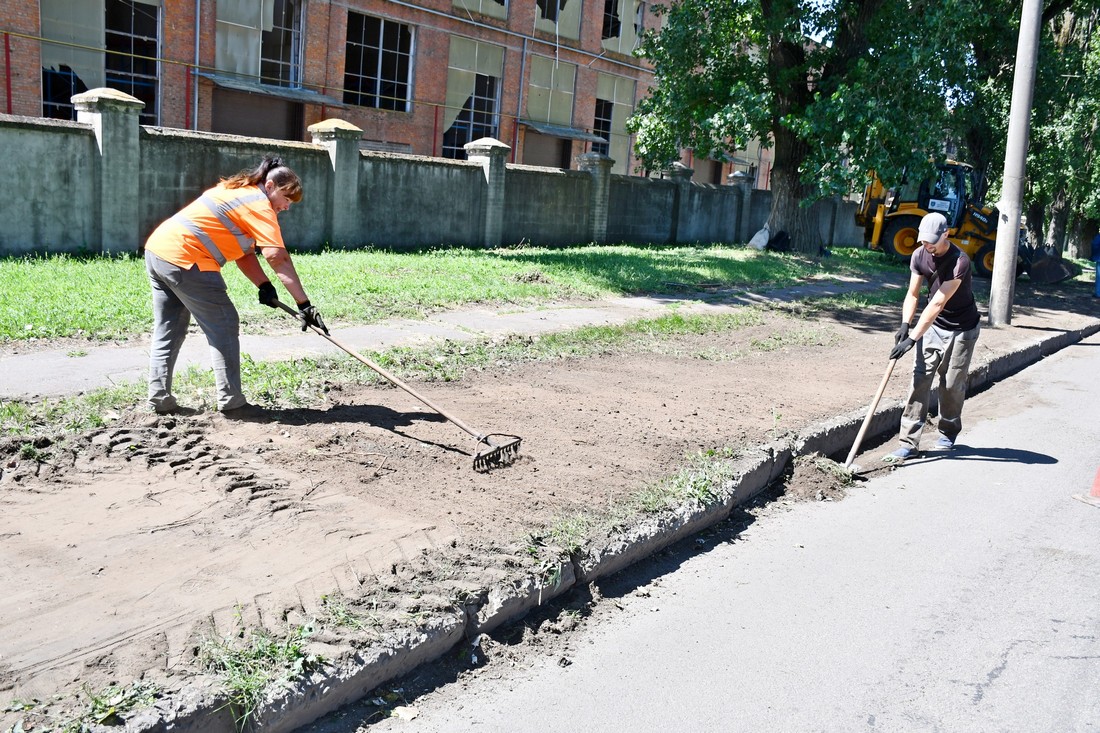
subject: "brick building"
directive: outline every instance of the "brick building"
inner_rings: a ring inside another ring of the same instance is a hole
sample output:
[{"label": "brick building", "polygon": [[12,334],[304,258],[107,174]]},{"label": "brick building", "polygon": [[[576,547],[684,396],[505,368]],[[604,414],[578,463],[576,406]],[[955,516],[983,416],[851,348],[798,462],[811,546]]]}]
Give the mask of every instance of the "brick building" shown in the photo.
[{"label": "brick building", "polygon": [[[74,118],[70,96],[89,89],[108,85],[145,101],[142,124],[303,141],[308,125],[335,116],[364,129],[362,148],[432,156],[464,158],[463,144],[488,135],[510,145],[512,162],[569,169],[576,155],[594,150],[615,159],[614,173],[641,174],[625,123],[654,80],[644,62],[631,55],[641,32],[659,24],[647,0],[295,0],[4,0],[3,35],[4,104],[0,110],[17,115]],[[757,173],[766,168],[765,151],[739,152],[733,163],[683,158],[700,182],[723,183],[731,172],[752,167]]]}]

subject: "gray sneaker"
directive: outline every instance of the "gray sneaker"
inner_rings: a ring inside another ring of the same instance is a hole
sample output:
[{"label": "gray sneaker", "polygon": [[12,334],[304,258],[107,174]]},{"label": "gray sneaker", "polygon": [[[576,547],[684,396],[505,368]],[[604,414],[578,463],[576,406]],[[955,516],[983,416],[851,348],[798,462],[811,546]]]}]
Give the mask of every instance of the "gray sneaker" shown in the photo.
[{"label": "gray sneaker", "polygon": [[954,447],[954,441],[950,438],[941,434],[934,444],[934,449],[938,451],[951,451]]},{"label": "gray sneaker", "polygon": [[891,453],[888,454],[882,458],[882,462],[892,464],[901,463],[908,459],[917,457],[920,453],[916,449],[903,445]]}]

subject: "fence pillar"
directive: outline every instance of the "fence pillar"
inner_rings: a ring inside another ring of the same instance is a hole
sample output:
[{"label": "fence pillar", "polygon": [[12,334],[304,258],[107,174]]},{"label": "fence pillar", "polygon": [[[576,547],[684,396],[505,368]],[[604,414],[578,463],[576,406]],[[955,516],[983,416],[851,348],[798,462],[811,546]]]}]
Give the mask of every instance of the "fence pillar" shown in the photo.
[{"label": "fence pillar", "polygon": [[487,184],[487,191],[484,199],[482,245],[488,248],[494,248],[501,245],[503,238],[503,222],[505,202],[505,185],[507,157],[511,147],[489,136],[463,145],[468,161],[480,163],[483,169]]},{"label": "fence pillar", "polygon": [[333,175],[326,233],[330,244],[347,246],[361,243],[358,212],[363,203],[359,198],[360,156],[359,142],[363,131],[351,123],[338,119],[328,119],[308,127],[313,142],[326,148],[329,154]]},{"label": "fence pillar", "polygon": [[754,233],[750,231],[751,202],[753,187],[753,178],[749,173],[738,171],[731,174],[726,178],[737,188],[739,195],[739,209],[737,213],[737,222],[735,234],[736,242],[747,243]]},{"label": "fence pillar", "polygon": [[70,97],[77,112],[77,121],[92,125],[99,153],[97,188],[100,222],[100,249],[105,254],[136,252],[141,244],[139,228],[140,156],[139,115],[145,103],[123,92],[107,88],[98,88]]},{"label": "fence pillar", "polygon": [[589,238],[594,243],[605,243],[607,239],[607,234],[609,211],[610,176],[614,161],[606,155],[589,152],[576,157],[579,170],[589,173],[592,178],[589,206]]},{"label": "fence pillar", "polygon": [[684,210],[687,198],[686,190],[694,173],[693,169],[677,161],[672,164],[666,173],[667,177],[676,184],[673,196],[673,205],[670,214],[670,230],[669,243],[676,243],[680,242],[680,234],[685,228],[681,226],[682,217],[686,214]]}]

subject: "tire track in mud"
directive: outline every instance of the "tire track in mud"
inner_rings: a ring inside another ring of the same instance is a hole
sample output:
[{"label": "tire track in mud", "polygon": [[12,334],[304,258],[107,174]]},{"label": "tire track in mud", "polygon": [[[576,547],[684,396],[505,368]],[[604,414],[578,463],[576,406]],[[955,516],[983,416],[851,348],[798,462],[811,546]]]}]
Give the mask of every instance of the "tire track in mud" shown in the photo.
[{"label": "tire track in mud", "polygon": [[272,513],[288,509],[300,504],[299,497],[291,493],[291,481],[267,465],[258,455],[251,459],[237,455],[231,450],[208,440],[209,426],[204,424],[181,425],[172,422],[151,427],[115,427],[90,435],[83,446],[75,447],[74,469],[102,473],[138,462],[151,472],[164,471],[175,478],[181,475],[209,484],[227,497],[261,511]]}]

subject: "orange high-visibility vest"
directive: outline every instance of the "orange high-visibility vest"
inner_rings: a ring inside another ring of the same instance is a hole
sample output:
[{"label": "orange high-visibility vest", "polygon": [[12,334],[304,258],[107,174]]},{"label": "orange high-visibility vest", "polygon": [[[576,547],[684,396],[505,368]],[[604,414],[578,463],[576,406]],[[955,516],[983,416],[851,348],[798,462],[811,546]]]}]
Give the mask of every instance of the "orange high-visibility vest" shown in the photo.
[{"label": "orange high-visibility vest", "polygon": [[276,214],[265,193],[258,185],[230,189],[220,184],[202,193],[200,197],[157,227],[146,242],[145,248],[168,262],[184,268],[196,265],[203,271],[218,271],[227,262],[235,261],[257,247],[285,247]]}]

